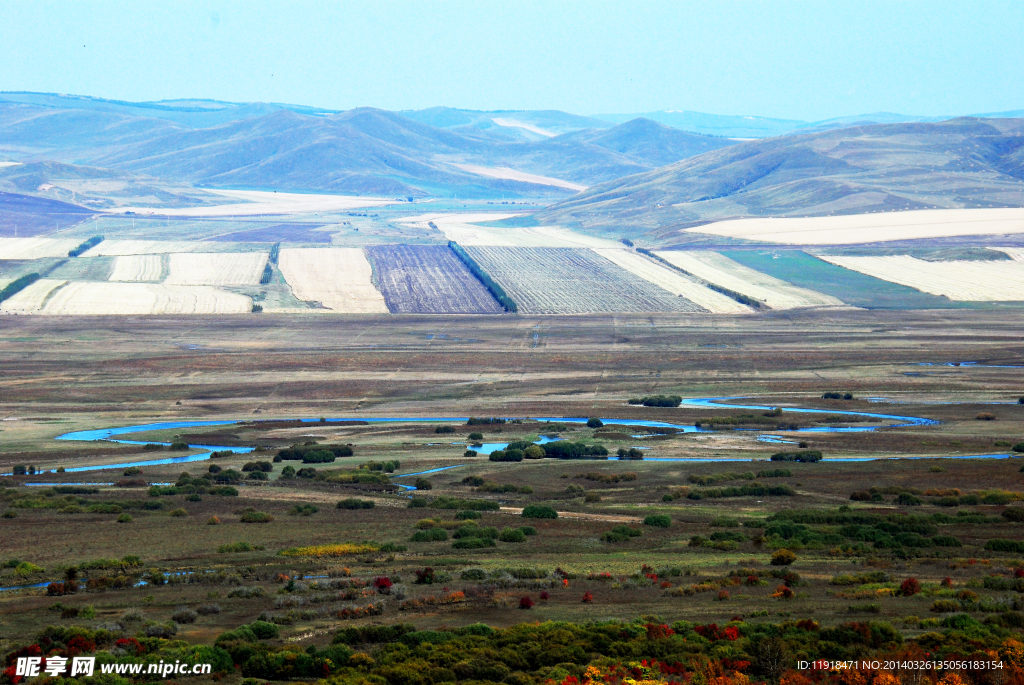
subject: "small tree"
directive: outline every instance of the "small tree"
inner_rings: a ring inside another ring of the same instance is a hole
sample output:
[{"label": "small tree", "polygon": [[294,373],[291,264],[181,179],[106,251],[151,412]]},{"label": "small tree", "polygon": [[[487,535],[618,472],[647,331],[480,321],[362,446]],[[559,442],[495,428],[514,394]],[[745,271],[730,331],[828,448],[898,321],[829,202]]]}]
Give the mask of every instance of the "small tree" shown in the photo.
[{"label": "small tree", "polygon": [[599,418],[593,417],[589,418],[586,425],[590,428],[599,428],[604,426],[604,423]]}]

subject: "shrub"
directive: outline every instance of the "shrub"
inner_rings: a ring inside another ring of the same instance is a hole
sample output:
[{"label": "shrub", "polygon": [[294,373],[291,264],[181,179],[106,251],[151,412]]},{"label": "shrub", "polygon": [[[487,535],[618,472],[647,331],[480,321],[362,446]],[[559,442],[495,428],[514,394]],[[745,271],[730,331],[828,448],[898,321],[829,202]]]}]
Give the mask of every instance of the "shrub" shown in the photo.
[{"label": "shrub", "polygon": [[476,549],[497,546],[493,539],[487,538],[468,537],[466,538],[458,539],[453,542],[452,547],[456,549]]},{"label": "shrub", "polygon": [[585,603],[592,603],[593,601],[593,597],[592,592],[588,591],[586,592],[585,592],[582,598],[582,602]]},{"label": "shrub", "polygon": [[442,528],[428,528],[430,529],[420,530],[413,534],[411,538],[411,542],[429,542],[446,541],[448,538],[448,532]]},{"label": "shrub", "polygon": [[783,548],[776,551],[772,555],[770,563],[775,566],[787,566],[796,561],[797,557],[795,553],[787,549]]},{"label": "shrub", "polygon": [[802,450],[794,452],[782,452],[771,455],[771,461],[791,461],[807,463],[814,463],[820,461],[823,457],[821,450]]},{"label": "shrub", "polygon": [[601,535],[601,540],[605,542],[620,542],[627,541],[633,537],[637,537],[642,535],[642,530],[636,528],[632,528],[626,525],[618,525]]},{"label": "shrub", "polygon": [[132,516],[126,513],[123,513],[118,516],[117,521],[119,523],[131,523],[133,520]]},{"label": "shrub", "polygon": [[498,539],[503,542],[516,543],[526,541],[526,536],[523,531],[517,528],[504,528],[500,533]]},{"label": "shrub", "polygon": [[408,508],[423,508],[428,506],[429,500],[425,498],[419,497],[414,497],[409,500]]},{"label": "shrub", "polygon": [[449,434],[455,432],[455,427],[448,425],[437,426],[434,430],[435,434]]},{"label": "shrub", "polygon": [[524,508],[521,515],[525,518],[544,519],[557,519],[558,515],[555,509],[547,505],[542,505],[532,504],[534,505],[529,505]]},{"label": "shrub", "polygon": [[169,449],[173,451],[184,451],[189,449],[187,442],[181,441],[175,441],[170,444]]},{"label": "shrub", "polygon": [[179,517],[186,516],[187,514],[186,510],[182,508],[178,508],[170,511],[170,516],[175,517]]},{"label": "shrub", "polygon": [[894,500],[896,504],[906,506],[918,506],[922,504],[922,499],[908,492],[901,492]]},{"label": "shrub", "polygon": [[681,396],[654,395],[641,398],[629,398],[629,404],[641,405],[649,407],[677,407],[681,404],[682,398]]},{"label": "shrub", "polygon": [[778,468],[777,469],[761,470],[756,475],[757,478],[767,478],[788,477],[792,476],[791,470]]},{"label": "shrub", "polygon": [[474,511],[469,510],[465,511],[460,511],[456,513],[455,518],[457,520],[472,520],[479,519],[483,516],[479,511]]},{"label": "shrub", "polygon": [[343,500],[340,500],[337,504],[337,509],[348,509],[352,510],[357,509],[370,509],[374,508],[375,504],[373,500],[363,500],[355,498],[347,498]]},{"label": "shrub", "polygon": [[[241,468],[242,472],[249,472],[260,471],[268,473],[272,471],[273,469],[271,462],[265,461],[260,461],[258,462],[248,462]],[[210,473],[215,473],[212,469]]]},{"label": "shrub", "polygon": [[478,432],[472,432],[468,434],[468,439],[472,441],[482,441],[484,437],[482,433]]},{"label": "shrub", "polygon": [[270,480],[266,472],[260,471],[254,471],[249,474],[247,478],[250,480],[259,481],[265,481]]},{"label": "shrub", "polygon": [[1024,453],[1024,442],[1021,442],[1016,444],[1011,448],[1013,452],[1022,453]]},{"label": "shrub", "polygon": [[536,529],[531,526],[522,526],[518,529],[523,532],[523,534],[527,536],[531,536],[536,535]]},{"label": "shrub", "polygon": [[528,610],[532,608],[535,603],[531,598],[527,596],[523,596],[519,602],[519,608],[523,610]]},{"label": "shrub", "polygon": [[590,492],[592,493],[586,493],[584,497],[584,501],[588,503],[595,503],[601,501],[601,497],[596,493]]},{"label": "shrub", "polygon": [[469,458],[478,456],[478,452],[476,450],[468,449],[464,452],[463,456]]},{"label": "shrub", "polygon": [[1008,508],[1002,512],[1002,517],[1008,521],[1015,522],[1024,522],[1024,508],[1017,507],[1013,508]]},{"label": "shrub", "polygon": [[494,450],[489,456],[489,460],[493,462],[521,462],[524,457],[524,452],[521,450]]},{"label": "shrub", "polygon": [[220,519],[216,516],[211,516],[207,521],[207,525],[219,525],[220,523]]},{"label": "shrub", "polygon": [[318,508],[316,506],[309,504],[304,504],[302,505],[295,505],[289,512],[291,515],[308,516],[318,512]]},{"label": "shrub", "polygon": [[273,521],[273,516],[267,513],[258,511],[247,511],[242,514],[239,520],[243,523],[265,523]]},{"label": "shrub", "polygon": [[599,428],[604,426],[604,423],[599,418],[593,417],[589,418],[586,424],[588,428]]},{"label": "shrub", "polygon": [[473,580],[480,581],[486,579],[486,572],[482,569],[475,568],[473,569],[468,569],[462,572],[460,576],[461,580]]},{"label": "shrub", "polygon": [[616,455],[619,460],[643,460],[643,451],[637,448],[619,448]]},{"label": "shrub", "polygon": [[996,420],[996,416],[991,413],[983,412],[976,415],[975,420],[987,421],[991,421]]},{"label": "shrub", "polygon": [[417,477],[414,482],[414,485],[417,490],[432,490],[432,484],[430,480],[422,477]]},{"label": "shrub", "polygon": [[931,606],[930,611],[937,613],[944,613],[957,612],[961,610],[961,606],[960,603],[954,600],[942,599],[934,601]]},{"label": "shrub", "polygon": [[197,620],[198,616],[197,612],[187,608],[183,607],[177,610],[171,617],[171,620],[179,624],[189,624],[193,623]]},{"label": "shrub", "polygon": [[670,516],[666,514],[653,514],[645,517],[643,523],[648,526],[666,528],[670,527],[672,524],[672,520]]}]

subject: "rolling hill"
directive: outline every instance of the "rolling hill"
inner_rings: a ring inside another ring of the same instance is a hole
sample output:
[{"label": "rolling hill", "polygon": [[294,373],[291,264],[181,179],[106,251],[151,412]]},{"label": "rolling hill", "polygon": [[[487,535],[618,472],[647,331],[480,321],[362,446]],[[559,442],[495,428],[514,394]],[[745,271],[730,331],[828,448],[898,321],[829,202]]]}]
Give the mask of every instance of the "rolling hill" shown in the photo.
[{"label": "rolling hill", "polygon": [[988,119],[962,118],[939,123],[909,123],[865,126],[746,142],[710,152],[651,171],[597,185],[536,215],[538,220],[576,226],[592,232],[647,237],[651,242],[669,246],[685,240],[679,229],[727,219],[774,216],[818,216],[933,208],[1024,207],[1024,119]]},{"label": "rolling hill", "polygon": [[[579,188],[645,171],[709,150],[729,145],[732,141],[689,133],[641,120],[603,129],[578,129],[560,134],[507,135],[506,130],[520,131],[518,124],[487,128],[444,120],[457,125],[441,128],[380,109],[361,108],[339,113],[303,113],[283,108],[206,127],[195,127],[165,118],[137,116],[150,110],[87,100],[87,109],[68,109],[76,100],[58,103],[0,102],[0,153],[14,160],[32,162],[51,161],[204,186],[266,188],[376,195],[491,197],[540,196],[563,197]],[[585,118],[551,112],[548,119],[570,119],[574,124],[589,123]],[[435,112],[442,120],[453,113]],[[540,130],[538,125],[517,122]]]}]

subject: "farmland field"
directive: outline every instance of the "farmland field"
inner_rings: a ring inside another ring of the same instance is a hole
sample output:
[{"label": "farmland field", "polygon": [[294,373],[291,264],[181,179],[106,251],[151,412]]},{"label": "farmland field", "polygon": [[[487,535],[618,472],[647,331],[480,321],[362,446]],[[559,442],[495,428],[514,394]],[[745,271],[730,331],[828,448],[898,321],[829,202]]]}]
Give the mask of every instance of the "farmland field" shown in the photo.
[{"label": "farmland field", "polygon": [[408,313],[497,314],[503,311],[491,295],[447,246],[386,245],[366,248],[378,285],[391,313]]},{"label": "farmland field", "polygon": [[281,250],[279,258],[280,270],[297,299],[319,303],[328,310],[347,313],[388,312],[384,298],[371,281],[372,271],[362,248],[299,248]]},{"label": "farmland field", "polygon": [[516,216],[512,214],[443,214],[418,217],[422,221],[432,221],[447,238],[464,246],[545,247],[608,248],[622,248],[621,243],[591,236],[555,226],[541,226],[522,228],[502,228],[476,225],[480,222],[494,221]]},{"label": "farmland field", "polygon": [[774,243],[798,245],[838,245],[934,238],[1024,233],[1024,208],[976,208],[905,211],[806,218],[767,218],[745,219],[717,222],[687,229],[691,233],[700,233]]},{"label": "farmland field", "polygon": [[[206,286],[175,286],[139,283],[91,282],[80,281],[64,283],[42,279],[25,291],[40,283],[51,284],[50,290],[40,297],[38,292],[33,293],[33,309],[26,308],[23,312],[50,315],[138,315],[161,314],[237,314],[252,311],[251,298]],[[3,310],[8,312],[7,305],[23,294],[19,294],[3,303]]]},{"label": "farmland field", "polygon": [[834,256],[822,255],[820,258],[836,265],[880,279],[897,283],[925,292],[959,301],[1024,301],[1024,263],[1015,260],[977,261],[927,261],[904,255],[882,256]]},{"label": "farmland field", "polygon": [[822,293],[836,298],[854,307],[904,309],[939,309],[974,306],[970,303],[956,302],[908,287],[839,267],[798,250],[786,249],[765,250],[721,250],[721,254],[749,268],[802,288]]},{"label": "farmland field", "polygon": [[41,238],[0,238],[0,260],[27,260],[54,257],[67,257],[69,251],[78,246],[82,241],[78,239],[57,239]]},{"label": "farmland field", "polygon": [[598,312],[634,312],[657,311],[698,312],[702,309],[692,302],[669,292],[625,270],[591,250],[563,248],[468,247],[468,251],[483,269],[504,288],[524,313],[567,314]]},{"label": "farmland field", "polygon": [[115,258],[114,265],[108,280],[113,281],[148,281],[153,282],[162,280],[165,272],[163,255],[157,254],[120,256]]},{"label": "farmland field", "polygon": [[248,253],[174,253],[170,255],[168,276],[164,281],[168,285],[258,285],[269,255],[260,251]]},{"label": "farmland field", "polygon": [[750,308],[723,294],[713,290],[689,277],[642,255],[625,249],[594,249],[593,251],[633,274],[673,294],[680,295],[712,313],[750,313]]},{"label": "farmland field", "polygon": [[52,293],[65,285],[66,281],[54,279],[39,279],[12,296],[0,303],[0,311],[11,314],[32,314],[41,313],[43,307]]},{"label": "farmland field", "polygon": [[764,302],[773,309],[785,309],[812,306],[838,306],[844,303],[837,298],[793,285],[742,265],[716,252],[704,251],[662,251],[657,254],[678,267],[707,281]]},{"label": "farmland field", "polygon": [[113,239],[104,241],[87,251],[84,256],[120,256],[190,252],[210,247],[202,242],[193,241]]}]

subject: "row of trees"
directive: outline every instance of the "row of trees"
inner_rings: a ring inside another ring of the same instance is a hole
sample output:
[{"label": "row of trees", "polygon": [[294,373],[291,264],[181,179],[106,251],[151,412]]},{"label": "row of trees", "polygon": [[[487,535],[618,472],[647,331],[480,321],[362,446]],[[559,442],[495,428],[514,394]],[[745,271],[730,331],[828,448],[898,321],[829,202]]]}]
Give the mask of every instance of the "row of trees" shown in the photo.
[{"label": "row of trees", "polygon": [[449,247],[471,272],[488,290],[505,311],[511,313],[517,313],[517,305],[500,285],[493,280],[462,247],[452,240],[448,242]]}]

